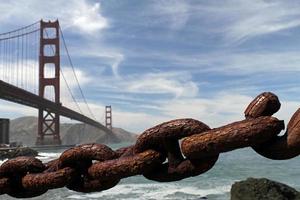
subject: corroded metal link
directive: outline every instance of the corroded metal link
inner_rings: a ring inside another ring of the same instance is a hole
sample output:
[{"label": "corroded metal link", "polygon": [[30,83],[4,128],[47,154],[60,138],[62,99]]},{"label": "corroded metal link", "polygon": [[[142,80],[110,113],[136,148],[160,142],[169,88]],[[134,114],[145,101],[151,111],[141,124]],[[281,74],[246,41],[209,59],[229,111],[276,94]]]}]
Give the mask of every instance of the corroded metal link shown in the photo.
[{"label": "corroded metal link", "polygon": [[22,180],[23,177],[28,173],[37,173],[42,172],[45,168],[41,161],[33,157],[19,157],[12,159],[5,162],[0,166],[0,176],[3,177],[8,178],[9,187],[8,189],[6,184],[6,193],[11,196],[13,197],[20,198],[29,198],[37,196],[39,196],[44,193],[49,189],[43,188],[27,189],[23,187]]},{"label": "corroded metal link", "polygon": [[45,189],[49,189],[60,188],[65,186],[71,182],[75,174],[75,170],[69,167],[65,167],[67,168],[60,169],[56,171],[52,172],[48,172],[33,174],[29,174],[25,175],[22,179],[22,185],[25,189],[30,190]]},{"label": "corroded metal link", "polygon": [[54,172],[60,169],[61,167],[61,163],[59,159],[59,158],[52,160],[44,164],[46,169],[45,168],[44,172]]},{"label": "corroded metal link", "polygon": [[112,149],[105,145],[93,143],[91,144],[86,144],[77,146],[65,151],[60,157],[59,159],[61,163],[62,166],[73,166],[77,164],[79,164],[83,161],[87,161],[96,160],[101,161],[113,159],[117,158],[117,155]]},{"label": "corroded metal link", "polygon": [[119,178],[113,179],[109,181],[96,180],[92,178],[87,174],[87,170],[92,164],[92,160],[102,161],[116,159],[118,156],[112,149],[105,145],[92,143],[93,144],[88,144],[80,145],[71,149],[67,150],[60,156],[59,161],[55,161],[49,169],[54,168],[68,166],[76,169],[75,176],[72,177],[67,185],[67,189],[68,188],[75,191],[84,192],[92,192],[101,191],[112,187],[116,185],[120,180]]},{"label": "corroded metal link", "polygon": [[148,149],[153,149],[163,153],[165,150],[162,140],[171,140],[173,139],[178,140],[196,133],[202,132],[210,129],[207,125],[197,120],[191,119],[176,119],[178,120],[174,120],[163,123],[156,126],[147,130],[140,135],[137,140],[134,151],[136,153],[142,152]]},{"label": "corroded metal link", "polygon": [[273,117],[264,116],[257,118],[244,120],[237,122],[218,128],[207,131],[203,133],[197,134],[189,137],[183,140],[182,145],[182,150],[185,156],[191,159],[199,159],[216,155],[220,153],[230,151],[235,149],[247,147],[263,143],[271,139],[280,133],[280,131],[284,129],[284,122]]},{"label": "corroded metal link", "polygon": [[[256,144],[252,147],[257,153],[267,158],[275,160],[282,160],[294,158],[300,154],[300,108],[294,114],[288,124],[287,129],[285,134],[281,136],[276,136],[273,138],[262,144]],[[263,116],[267,113],[271,114],[271,111],[277,111],[277,107],[279,110],[280,103],[276,95],[269,93],[265,92],[258,96],[253,100],[245,111],[245,116],[246,118],[250,116],[255,118]]]},{"label": "corroded metal link", "polygon": [[33,157],[19,157],[12,159],[8,160],[5,162],[0,166],[0,177],[6,176],[17,175],[22,175],[27,173],[28,172],[34,172],[32,173],[42,172],[45,168],[45,167],[41,161]]},{"label": "corroded metal link", "polygon": [[277,96],[274,94],[270,92],[265,92],[259,95],[249,104],[244,113],[246,118],[256,118],[260,116],[271,116],[279,110],[281,105]]},{"label": "corroded metal link", "polygon": [[299,155],[300,155],[300,109],[298,109],[294,114],[288,124],[286,132],[283,136],[277,136],[261,145],[254,145],[253,148],[256,152],[265,157],[270,159],[277,160],[284,160],[293,158]]},{"label": "corroded metal link", "polygon": [[125,157],[134,155],[134,151],[135,145],[131,145],[131,146],[119,148],[120,149],[115,150],[116,153],[118,158],[121,157]]},{"label": "corroded metal link", "polygon": [[[208,160],[201,162],[200,160],[196,161],[198,162],[189,160],[183,158],[180,148],[178,140],[184,137],[190,136],[196,133],[200,133],[201,131],[205,131],[210,129],[207,125],[197,120],[191,119],[178,119],[163,123],[147,130],[139,136],[135,146],[135,152],[138,152],[151,148],[163,153],[168,158],[168,162],[157,166],[153,170],[143,175],[149,179],[158,181],[163,182],[180,180],[192,176],[198,175],[198,174],[208,170],[213,166],[217,159],[215,157]],[[210,164],[208,165],[202,162],[207,162]]]},{"label": "corroded metal link", "polygon": [[113,179],[105,181],[97,179],[92,179],[85,177],[81,178],[83,179],[78,179],[78,181],[73,181],[66,186],[69,189],[74,191],[86,193],[98,191],[101,191],[109,189],[117,185],[120,181],[120,179]]},{"label": "corroded metal link", "polygon": [[202,159],[194,160],[185,159],[176,166],[177,167],[170,168],[168,163],[163,164],[156,167],[148,173],[143,174],[147,179],[162,182],[178,181],[189,177],[196,176],[200,174],[204,173],[212,168],[218,159],[218,156],[214,156],[216,157],[211,157]]},{"label": "corroded metal link", "polygon": [[152,150],[147,150],[128,157],[122,157],[118,159],[105,161],[104,162],[94,163],[88,170],[88,175],[94,179],[99,179],[105,181],[112,179],[119,179],[141,174],[149,172],[152,168],[163,162],[164,160],[159,152]]}]

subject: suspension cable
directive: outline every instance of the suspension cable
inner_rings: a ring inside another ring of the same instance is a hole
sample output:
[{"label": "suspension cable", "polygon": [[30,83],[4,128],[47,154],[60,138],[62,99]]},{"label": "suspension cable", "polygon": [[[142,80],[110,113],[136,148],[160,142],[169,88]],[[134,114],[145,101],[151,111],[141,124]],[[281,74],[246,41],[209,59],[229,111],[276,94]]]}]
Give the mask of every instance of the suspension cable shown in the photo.
[{"label": "suspension cable", "polygon": [[64,37],[63,33],[60,26],[59,27],[59,28],[62,38],[65,50],[66,50],[67,56],[72,69],[74,75],[79,89],[82,97],[83,97],[83,99],[87,107],[89,112],[94,120],[96,120],[96,119],[90,108],[84,95],[78,80],[74,67],[73,63],[69,54],[69,53]]},{"label": "suspension cable", "polygon": [[26,29],[39,23],[40,23],[40,21],[36,21],[38,22],[35,22],[29,25],[16,29],[8,32],[2,33],[1,32],[0,36],[14,33],[24,29]]}]

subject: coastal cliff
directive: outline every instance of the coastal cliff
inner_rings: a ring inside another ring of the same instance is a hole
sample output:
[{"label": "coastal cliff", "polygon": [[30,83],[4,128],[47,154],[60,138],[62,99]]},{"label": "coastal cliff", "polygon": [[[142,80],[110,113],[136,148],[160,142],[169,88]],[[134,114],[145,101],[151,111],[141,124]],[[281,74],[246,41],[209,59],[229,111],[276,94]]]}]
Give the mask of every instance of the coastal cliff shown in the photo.
[{"label": "coastal cliff", "polygon": [[[106,143],[115,143],[126,142],[130,143],[136,140],[137,135],[124,130],[120,128],[113,128],[112,133],[101,130],[92,126],[80,123],[62,123],[60,126],[60,134],[63,145],[68,145],[88,143],[92,142],[108,144]],[[10,121],[10,142],[22,142],[23,145],[30,146],[34,146],[35,144],[37,132],[38,122],[36,117],[22,117]]]}]

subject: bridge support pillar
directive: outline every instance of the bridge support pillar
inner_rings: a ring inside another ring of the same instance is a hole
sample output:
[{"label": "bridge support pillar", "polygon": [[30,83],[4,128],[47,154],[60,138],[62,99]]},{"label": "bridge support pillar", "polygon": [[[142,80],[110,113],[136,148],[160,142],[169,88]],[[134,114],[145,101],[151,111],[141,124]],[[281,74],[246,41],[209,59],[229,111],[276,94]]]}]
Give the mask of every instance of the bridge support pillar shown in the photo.
[{"label": "bridge support pillar", "polygon": [[105,124],[106,128],[110,129],[111,131],[112,129],[112,107],[110,106],[106,106],[105,109]]},{"label": "bridge support pillar", "polygon": [[[53,22],[45,22],[41,20],[40,29],[40,42],[39,65],[39,96],[44,98],[48,98],[45,95],[45,88],[50,86],[54,88],[54,101],[58,107],[61,106],[60,99],[60,53],[59,30],[59,24],[58,20]],[[36,145],[60,145],[61,143],[59,131],[59,115],[48,108],[39,108],[38,123],[38,135]],[[46,65],[49,65],[50,67],[54,67],[55,74],[54,77],[46,77]],[[49,55],[49,49],[52,49],[54,55]],[[53,35],[48,34],[54,33],[54,38]],[[48,46],[48,48],[45,47]]]}]

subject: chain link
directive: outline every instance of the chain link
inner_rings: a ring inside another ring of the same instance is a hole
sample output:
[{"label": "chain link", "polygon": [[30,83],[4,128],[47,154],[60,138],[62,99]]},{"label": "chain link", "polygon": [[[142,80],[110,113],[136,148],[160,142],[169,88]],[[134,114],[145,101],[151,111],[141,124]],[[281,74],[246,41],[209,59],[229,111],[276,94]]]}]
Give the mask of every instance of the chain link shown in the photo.
[{"label": "chain link", "polygon": [[71,190],[85,193],[106,190],[117,185],[122,178],[138,175],[142,175],[148,179],[163,182],[176,181],[204,173],[213,167],[221,153],[245,147],[251,147],[258,153],[267,158],[276,160],[289,159],[300,155],[300,109],[295,113],[288,124],[285,135],[279,136],[280,132],[284,129],[284,122],[271,116],[280,109],[280,103],[276,94],[265,92],[256,97],[245,110],[245,120],[236,122],[217,128],[211,129],[205,124],[195,119],[178,119],[163,123],[147,130],[138,137],[135,145],[118,149],[114,151],[106,145],[98,144],[84,144],[64,151],[59,158],[44,164],[38,159],[30,157],[18,157],[4,162],[0,167],[0,195],[5,194],[18,198],[28,198],[41,195],[51,189],[66,187]]}]

